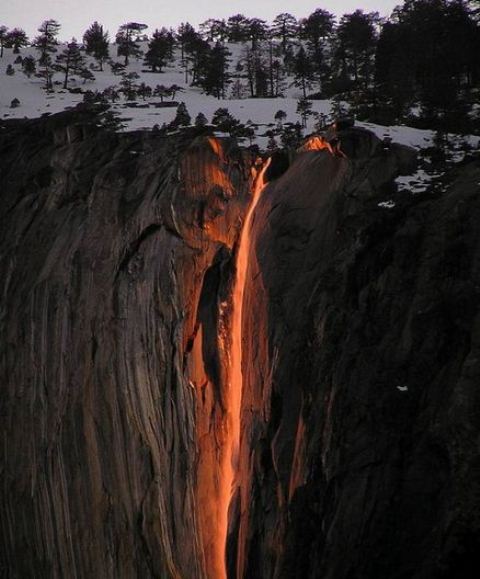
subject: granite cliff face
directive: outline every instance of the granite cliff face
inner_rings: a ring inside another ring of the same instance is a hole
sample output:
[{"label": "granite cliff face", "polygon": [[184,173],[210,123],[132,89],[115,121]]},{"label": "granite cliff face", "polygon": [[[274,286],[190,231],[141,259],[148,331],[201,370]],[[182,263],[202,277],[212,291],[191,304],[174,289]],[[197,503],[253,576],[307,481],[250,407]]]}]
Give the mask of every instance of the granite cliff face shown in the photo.
[{"label": "granite cliff face", "polygon": [[[169,137],[141,134],[113,135],[98,129],[87,114],[69,113],[37,121],[10,123],[0,129],[0,281],[0,412],[2,419],[0,454],[0,577],[204,578],[227,577],[415,578],[464,576],[477,558],[480,523],[478,436],[479,425],[480,167],[474,160],[451,174],[449,188],[442,196],[397,194],[391,210],[377,205],[392,196],[392,179],[413,162],[411,151],[393,144],[387,151],[372,134],[354,128],[341,134],[343,156],[312,146],[289,161],[275,154],[264,176],[269,183],[262,189],[255,158],[228,141],[185,134]],[[238,275],[244,275],[242,324],[234,332]],[[260,196],[248,228],[248,245],[241,232],[255,187]],[[232,378],[231,365],[241,335],[242,384]],[[235,419],[235,396],[242,401]],[[246,267],[238,260],[246,250]]]}]

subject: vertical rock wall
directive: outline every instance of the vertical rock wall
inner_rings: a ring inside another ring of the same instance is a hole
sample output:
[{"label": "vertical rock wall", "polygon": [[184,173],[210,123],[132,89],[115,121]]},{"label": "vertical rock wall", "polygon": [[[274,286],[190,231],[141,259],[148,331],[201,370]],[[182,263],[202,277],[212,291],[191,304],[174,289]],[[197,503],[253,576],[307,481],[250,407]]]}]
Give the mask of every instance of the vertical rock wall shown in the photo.
[{"label": "vertical rock wall", "polygon": [[217,343],[219,298],[231,281],[231,252],[251,187],[250,160],[213,140],[169,139],[131,134],[122,137],[89,131],[66,117],[4,128],[1,145],[1,272],[0,351],[2,432],[0,457],[1,490],[0,513],[1,527],[0,574],[10,577],[206,577],[210,565],[211,515],[208,505],[215,505],[215,461],[219,443],[213,434],[223,420],[221,366]]},{"label": "vertical rock wall", "polygon": [[[252,159],[228,143],[185,134],[167,138],[135,133],[119,136],[98,131],[90,118],[76,112],[38,121],[7,123],[0,128],[0,416],[0,576],[10,578],[207,578],[224,576],[219,524],[226,513],[221,498],[228,420],[228,395],[235,250],[253,184]],[[388,150],[369,132],[353,130],[341,134],[342,152],[306,146],[289,167],[274,160],[266,173],[272,182],[266,187],[253,216],[243,309],[243,382],[240,451],[236,486],[229,509],[227,548],[228,577],[265,578],[379,579],[468,577],[468,570],[477,563],[480,522],[478,446],[478,416],[480,261],[478,162],[467,163],[449,176],[450,183],[444,195],[396,193],[394,208],[378,206],[394,194],[392,179],[412,162],[411,151],[392,145]]]}]

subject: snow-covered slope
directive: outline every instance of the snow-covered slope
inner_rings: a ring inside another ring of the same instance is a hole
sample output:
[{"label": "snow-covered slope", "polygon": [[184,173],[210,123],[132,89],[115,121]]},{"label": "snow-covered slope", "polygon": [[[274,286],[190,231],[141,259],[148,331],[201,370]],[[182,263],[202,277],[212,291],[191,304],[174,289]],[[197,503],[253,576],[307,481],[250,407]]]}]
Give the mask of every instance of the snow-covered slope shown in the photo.
[{"label": "snow-covered slope", "polygon": [[[275,126],[274,114],[281,108],[287,115],[286,122],[298,122],[300,118],[296,111],[298,100],[301,96],[300,90],[292,86],[292,78],[285,79],[284,97],[275,99],[231,98],[220,100],[205,94],[198,88],[186,84],[178,50],[175,59],[162,73],[153,73],[146,71],[142,60],[132,60],[125,72],[135,72],[139,75],[138,84],[143,82],[153,88],[158,84],[169,86],[175,84],[184,89],[176,95],[175,100],[184,102],[193,120],[200,111],[210,120],[218,107],[225,107],[243,123],[251,122],[255,132],[254,142],[262,148],[266,147],[268,140],[265,132]],[[59,73],[54,74],[55,92],[46,93],[43,80],[34,76],[28,78],[22,73],[21,64],[14,64],[17,57],[10,49],[5,49],[3,57],[0,61],[0,119],[7,118],[37,117],[45,113],[56,113],[83,101],[83,94],[74,94],[62,88],[63,76]],[[175,108],[157,108],[160,98],[152,96],[143,101],[140,97],[135,108],[128,105],[122,98],[111,106],[118,113],[125,123],[125,130],[146,129],[172,121],[176,112]],[[396,142],[422,150],[430,148],[433,144],[434,132],[403,126],[386,127],[368,123],[357,123],[372,131],[382,138],[387,137]],[[101,92],[111,86],[119,86],[122,76],[115,76],[107,63],[102,71],[94,71],[95,80],[84,83],[81,79],[73,77],[68,87]],[[414,176],[398,178],[399,189],[407,187],[418,192],[423,191],[436,176],[433,171],[428,171],[428,156],[418,172]],[[331,115],[332,103],[328,100],[312,100],[312,112]],[[243,46],[229,44],[231,74],[235,74],[235,67],[242,54]],[[453,138],[453,161],[461,161],[463,154],[461,148],[456,145]],[[37,55],[34,48],[30,47],[21,51],[21,56]],[[476,149],[479,143],[479,137],[469,137],[467,142]],[[308,119],[306,133],[312,132],[315,120],[313,116]],[[110,53],[113,60],[122,61],[116,55],[116,46],[111,44]],[[9,63],[14,67],[15,74],[11,76],[4,74]],[[21,103],[17,108],[11,108],[11,101],[16,98]],[[87,65],[95,65],[94,59],[87,57]],[[243,79],[243,83],[247,94],[247,80]],[[57,50],[61,51],[65,47],[60,45]],[[146,50],[146,42],[141,49]]]}]

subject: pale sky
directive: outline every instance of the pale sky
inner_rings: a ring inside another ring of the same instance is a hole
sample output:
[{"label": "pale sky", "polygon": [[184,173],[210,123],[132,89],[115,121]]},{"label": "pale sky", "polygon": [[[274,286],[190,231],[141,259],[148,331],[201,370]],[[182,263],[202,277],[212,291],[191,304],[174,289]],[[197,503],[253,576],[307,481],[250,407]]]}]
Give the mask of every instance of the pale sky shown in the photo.
[{"label": "pale sky", "polygon": [[306,16],[318,8],[326,9],[338,15],[360,8],[366,11],[378,11],[382,15],[388,15],[394,7],[401,2],[397,0],[264,0],[214,1],[208,0],[9,0],[0,0],[0,25],[5,25],[9,28],[18,27],[25,29],[30,37],[35,36],[37,28],[43,20],[52,18],[58,20],[61,25],[60,39],[65,40],[74,36],[80,40],[83,33],[94,20],[101,22],[113,38],[120,24],[130,21],[142,22],[149,26],[147,33],[163,26],[176,26],[183,21],[190,21],[194,26],[211,17],[225,18],[234,14],[241,13],[249,17],[255,16],[269,21],[281,12],[290,12],[298,18]]}]

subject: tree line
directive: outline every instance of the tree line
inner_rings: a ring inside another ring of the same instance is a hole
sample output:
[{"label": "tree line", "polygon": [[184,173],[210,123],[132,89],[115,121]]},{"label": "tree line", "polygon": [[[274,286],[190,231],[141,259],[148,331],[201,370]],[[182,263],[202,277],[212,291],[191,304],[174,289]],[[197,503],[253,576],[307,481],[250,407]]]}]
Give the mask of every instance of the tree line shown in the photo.
[{"label": "tree line", "polygon": [[[278,14],[271,23],[237,14],[225,19],[208,19],[197,28],[186,22],[176,29],[158,28],[149,37],[145,34],[146,24],[131,22],[123,24],[115,35],[116,52],[121,61],[111,59],[108,33],[95,21],[84,34],[82,46],[73,40],[57,55],[59,24],[53,20],[44,21],[32,43],[39,53],[39,59],[24,59],[26,74],[36,72],[45,78],[46,88],[51,89],[53,72],[63,72],[65,88],[72,73],[79,74],[86,82],[94,74],[85,65],[84,51],[95,58],[99,71],[108,61],[114,74],[124,74],[131,60],[140,58],[152,73],[161,73],[172,62],[177,51],[186,84],[200,87],[204,92],[221,99],[229,95],[235,98],[279,97],[291,83],[298,87],[305,101],[317,98],[334,98],[339,102],[346,102],[357,117],[385,124],[407,122],[447,131],[478,130],[480,124],[477,104],[480,87],[480,31],[479,20],[480,2],[476,0],[404,0],[387,20],[380,18],[378,13],[359,10],[343,15],[338,21],[329,11],[319,8],[301,20],[288,13]],[[30,42],[24,31],[0,26],[0,57],[7,46],[18,52]],[[242,43],[241,56],[234,63],[228,43]]]}]

